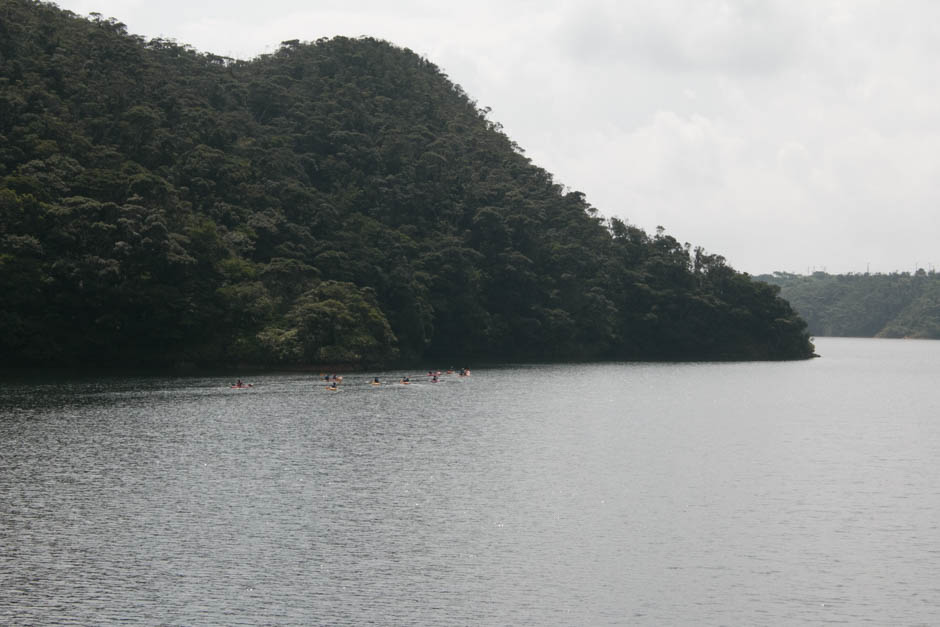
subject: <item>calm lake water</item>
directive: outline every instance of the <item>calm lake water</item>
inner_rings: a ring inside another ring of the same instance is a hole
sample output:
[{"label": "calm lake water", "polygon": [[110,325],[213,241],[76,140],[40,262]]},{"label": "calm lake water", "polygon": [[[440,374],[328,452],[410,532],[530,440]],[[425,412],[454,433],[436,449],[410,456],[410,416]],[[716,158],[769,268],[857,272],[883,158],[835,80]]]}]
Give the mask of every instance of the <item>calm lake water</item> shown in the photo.
[{"label": "calm lake water", "polygon": [[820,338],[816,340],[821,359],[792,363],[551,365],[475,370],[470,378],[447,376],[437,385],[412,372],[413,385],[368,386],[372,374],[391,382],[402,372],[349,375],[335,393],[313,377],[293,374],[255,377],[252,390],[231,390],[227,378],[135,378],[0,381],[0,624],[283,625],[784,625],[811,624],[940,625],[940,342]]}]

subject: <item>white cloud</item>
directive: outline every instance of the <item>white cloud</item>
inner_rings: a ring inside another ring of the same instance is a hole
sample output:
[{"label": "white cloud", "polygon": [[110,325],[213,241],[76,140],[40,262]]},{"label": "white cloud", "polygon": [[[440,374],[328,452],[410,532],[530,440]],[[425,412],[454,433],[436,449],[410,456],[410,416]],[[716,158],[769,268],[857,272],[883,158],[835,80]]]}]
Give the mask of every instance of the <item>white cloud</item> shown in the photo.
[{"label": "white cloud", "polygon": [[940,82],[936,77],[940,59],[940,3],[924,0],[889,3],[872,0],[705,0],[701,2],[589,0],[484,0],[471,4],[407,0],[270,0],[265,3],[226,1],[145,3],[141,0],[64,0],[58,4],[81,14],[94,10],[124,22],[132,33],[173,38],[201,50],[244,58],[275,49],[287,39],[313,40],[325,36],[370,34],[426,55],[474,98],[534,160],[566,185],[581,190],[602,213],[621,217],[650,230],[661,223],[677,238],[725,255],[734,266],[753,272],[821,267],[841,271],[908,269],[915,260],[940,266],[937,174],[940,169]]}]

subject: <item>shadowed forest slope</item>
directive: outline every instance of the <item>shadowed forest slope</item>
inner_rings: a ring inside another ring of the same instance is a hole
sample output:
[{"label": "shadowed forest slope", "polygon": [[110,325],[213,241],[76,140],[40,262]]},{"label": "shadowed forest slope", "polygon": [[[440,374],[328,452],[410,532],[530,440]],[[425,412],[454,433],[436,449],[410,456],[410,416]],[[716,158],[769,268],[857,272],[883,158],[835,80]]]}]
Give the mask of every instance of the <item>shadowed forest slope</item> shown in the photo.
[{"label": "shadowed forest slope", "polygon": [[0,0],[0,321],[0,354],[6,364],[222,364],[371,366],[435,358],[455,363],[480,360],[687,359],[794,359],[812,356],[805,324],[772,287],[735,271],[719,257],[680,243],[661,229],[651,235],[620,220],[605,220],[579,192],[568,190],[530,161],[477,104],[432,63],[408,50],[369,38],[284,42],[276,53],[239,62],[159,39],[144,41],[113,19],[83,18],[35,0]]}]

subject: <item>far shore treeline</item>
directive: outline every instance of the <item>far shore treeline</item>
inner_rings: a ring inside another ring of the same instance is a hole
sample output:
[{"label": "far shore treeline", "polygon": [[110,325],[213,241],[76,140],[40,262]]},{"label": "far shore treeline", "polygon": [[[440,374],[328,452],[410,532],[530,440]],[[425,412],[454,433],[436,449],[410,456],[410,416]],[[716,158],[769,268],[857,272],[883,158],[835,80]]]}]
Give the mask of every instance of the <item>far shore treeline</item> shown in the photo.
[{"label": "far shore treeline", "polygon": [[239,62],[163,39],[143,40],[113,18],[83,17],[36,0],[0,1],[0,365],[221,365],[378,367],[427,360],[460,365],[481,361],[802,359],[814,354],[804,322],[772,286],[729,268],[722,257],[679,242],[660,228],[653,235],[617,219],[605,219],[578,191],[571,191],[534,163],[468,95],[432,63],[407,49],[369,38],[283,42],[275,53]]},{"label": "far shore treeline", "polygon": [[810,334],[819,336],[940,339],[940,275],[931,270],[918,269],[914,272],[898,272],[887,274],[852,273],[835,275],[817,271],[808,276],[781,272],[755,277],[781,287],[781,293],[807,322]]}]

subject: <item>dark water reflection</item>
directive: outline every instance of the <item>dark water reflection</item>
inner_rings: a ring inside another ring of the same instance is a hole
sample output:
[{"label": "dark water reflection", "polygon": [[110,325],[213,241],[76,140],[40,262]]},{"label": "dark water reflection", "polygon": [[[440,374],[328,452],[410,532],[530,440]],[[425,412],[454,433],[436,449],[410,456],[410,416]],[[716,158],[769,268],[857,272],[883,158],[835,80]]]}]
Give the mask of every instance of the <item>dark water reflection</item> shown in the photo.
[{"label": "dark water reflection", "polygon": [[915,625],[940,623],[940,540],[936,460],[940,458],[940,394],[934,381],[940,362],[940,343],[825,339],[816,343],[824,359],[780,364],[615,364],[491,369],[433,384],[368,386],[368,376],[349,376],[339,392],[328,392],[320,381],[297,375],[257,377],[251,390],[230,390],[225,379],[144,377],[3,383],[0,411],[0,624],[248,624],[401,625],[800,624],[826,622]]}]

